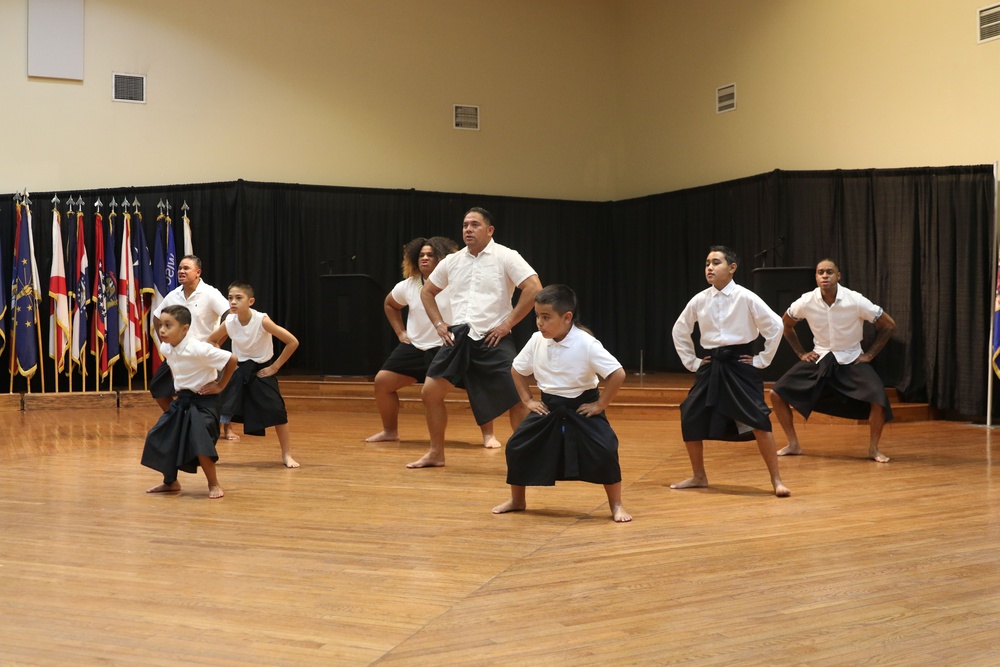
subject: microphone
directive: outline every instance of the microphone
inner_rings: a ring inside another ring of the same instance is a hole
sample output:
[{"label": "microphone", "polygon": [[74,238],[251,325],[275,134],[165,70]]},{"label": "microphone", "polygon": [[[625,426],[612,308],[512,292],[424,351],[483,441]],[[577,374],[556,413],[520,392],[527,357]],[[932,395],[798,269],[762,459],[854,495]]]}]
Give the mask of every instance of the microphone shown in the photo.
[{"label": "microphone", "polygon": [[770,251],[774,250],[780,247],[785,244],[786,238],[780,235],[777,239],[775,244],[768,248],[762,250],[754,255],[754,259],[764,258],[765,263],[766,261],[766,257]]}]

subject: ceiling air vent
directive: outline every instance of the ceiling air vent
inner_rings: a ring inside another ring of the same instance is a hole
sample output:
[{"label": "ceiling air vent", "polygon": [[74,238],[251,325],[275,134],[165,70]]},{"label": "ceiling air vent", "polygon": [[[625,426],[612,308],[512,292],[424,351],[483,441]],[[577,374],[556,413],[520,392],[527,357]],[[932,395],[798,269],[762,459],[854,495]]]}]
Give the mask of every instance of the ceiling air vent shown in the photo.
[{"label": "ceiling air vent", "polygon": [[716,100],[717,104],[717,113],[723,113],[735,110],[736,106],[736,101],[735,84],[728,85],[717,88]]},{"label": "ceiling air vent", "polygon": [[989,6],[978,9],[978,43],[994,40],[1000,38],[1000,4]]},{"label": "ceiling air vent", "polygon": [[479,117],[479,106],[469,105],[462,105],[456,104],[454,107],[454,129],[480,130]]},{"label": "ceiling air vent", "polygon": [[140,75],[117,73],[113,73],[113,100],[120,102],[146,103],[145,88],[145,75]]}]

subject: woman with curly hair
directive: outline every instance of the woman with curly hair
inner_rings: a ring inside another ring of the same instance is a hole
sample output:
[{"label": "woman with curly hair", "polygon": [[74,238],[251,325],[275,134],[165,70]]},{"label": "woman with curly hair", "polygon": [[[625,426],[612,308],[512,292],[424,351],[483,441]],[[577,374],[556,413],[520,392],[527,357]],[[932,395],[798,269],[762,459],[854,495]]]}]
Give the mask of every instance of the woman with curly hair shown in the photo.
[{"label": "woman with curly hair", "polygon": [[[421,302],[420,294],[425,280],[444,257],[459,250],[457,244],[449,238],[437,236],[430,238],[415,238],[404,246],[402,266],[403,278],[386,297],[384,304],[385,314],[400,342],[387,359],[375,378],[374,385],[376,403],[381,417],[383,429],[365,440],[369,443],[398,440],[399,389],[423,381],[428,367],[442,343]],[[494,437],[492,421],[481,426],[484,446],[488,448],[499,448],[501,443]],[[449,295],[442,293],[437,296],[436,301],[446,319],[450,319]],[[402,317],[403,307],[409,308],[405,326]]]}]

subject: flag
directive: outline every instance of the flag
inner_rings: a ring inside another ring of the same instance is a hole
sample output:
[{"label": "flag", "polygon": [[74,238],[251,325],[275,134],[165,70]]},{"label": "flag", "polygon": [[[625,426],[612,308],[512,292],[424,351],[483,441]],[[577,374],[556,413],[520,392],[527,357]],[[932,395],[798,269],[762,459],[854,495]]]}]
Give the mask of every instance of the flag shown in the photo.
[{"label": "flag", "polygon": [[[169,283],[166,270],[166,252],[164,244],[165,224],[166,217],[161,213],[157,218],[157,224],[153,258],[153,280],[154,290],[151,302],[151,313],[156,311],[169,291],[168,287]],[[152,360],[154,371],[159,368],[162,358],[157,347],[153,345],[157,353],[152,356]],[[153,337],[155,332],[151,331],[149,336]],[[150,327],[154,326],[150,318]]]},{"label": "flag", "polygon": [[[6,330],[6,324],[7,302],[5,294],[3,289],[0,289],[0,355],[5,350],[7,341]],[[2,263],[3,252],[1,247],[0,249],[0,276],[4,275]]]},{"label": "flag", "polygon": [[18,203],[16,209],[16,226],[14,262],[11,290],[13,348],[11,355],[11,376],[16,372],[28,379],[36,372],[38,366],[37,299],[36,285],[34,281],[35,265],[32,241],[30,207],[26,204]]},{"label": "flag", "polygon": [[60,212],[54,208],[52,222],[52,259],[49,282],[50,311],[49,334],[49,355],[55,362],[55,371],[57,375],[65,370],[66,356],[70,345],[69,338],[70,331],[69,302],[62,239]]},{"label": "flag", "polygon": [[113,208],[109,215],[104,228],[106,237],[104,246],[106,267],[104,276],[106,297],[107,315],[107,321],[106,325],[107,335],[108,369],[112,369],[120,356],[120,337],[117,274],[117,263],[115,251],[115,234],[114,230],[117,214]]},{"label": "flag", "polygon": [[993,336],[991,348],[992,364],[993,371],[1000,377],[1000,251],[998,251],[997,280],[995,294],[995,298],[993,332]]},{"label": "flag", "polygon": [[108,375],[109,371],[107,343],[107,325],[108,297],[106,289],[105,235],[103,225],[103,218],[99,212],[95,212],[95,219],[94,249],[95,263],[92,299],[94,303],[92,340],[94,347],[92,352],[97,358],[98,376],[102,379]]},{"label": "flag", "polygon": [[167,293],[177,288],[179,284],[177,277],[177,267],[178,263],[176,254],[175,243],[175,235],[172,226],[172,221],[168,213],[165,219],[166,227],[166,261]]},{"label": "flag", "polygon": [[[154,293],[154,277],[144,231],[141,213],[137,209],[132,215],[131,240],[133,272],[139,306],[140,330],[141,345],[137,351],[139,363],[145,361],[149,355],[148,334],[150,306],[151,297]],[[135,204],[138,209],[137,200]]]},{"label": "flag", "polygon": [[140,353],[143,346],[143,334],[140,310],[139,295],[135,272],[136,264],[133,259],[131,229],[131,216],[127,210],[123,214],[123,232],[117,285],[119,317],[119,332],[122,358],[130,377],[134,376],[138,368]]},{"label": "flag", "polygon": [[[84,233],[84,216],[82,211],[76,213],[75,234],[72,229],[69,239],[69,257],[73,264],[72,277],[69,294],[72,306],[72,326],[73,338],[70,348],[71,360],[76,363],[81,373],[85,374],[84,365],[86,361],[86,354],[88,338],[88,322],[86,308],[90,301],[89,290],[89,265],[86,252]],[[68,221],[72,219],[73,214],[70,210]]]},{"label": "flag", "polygon": [[[185,211],[182,217],[183,225],[183,230],[184,240],[183,244],[184,248],[184,256],[193,255],[194,253],[193,249],[192,232],[190,226],[190,221]],[[187,208],[185,203],[185,209]]]}]

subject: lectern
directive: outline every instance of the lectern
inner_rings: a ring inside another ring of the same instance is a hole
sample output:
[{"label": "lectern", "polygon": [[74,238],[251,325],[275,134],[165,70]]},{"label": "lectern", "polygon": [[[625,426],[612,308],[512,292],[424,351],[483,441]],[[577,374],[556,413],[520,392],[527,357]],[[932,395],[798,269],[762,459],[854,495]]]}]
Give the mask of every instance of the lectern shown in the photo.
[{"label": "lectern", "polygon": [[322,373],[330,375],[367,376],[376,374],[385,359],[383,340],[384,302],[386,292],[371,276],[363,274],[328,274],[320,276],[320,304],[317,320],[321,332],[317,339],[322,341]]},{"label": "lectern", "polygon": [[[804,293],[816,288],[814,267],[779,267],[757,268],[752,271],[753,291],[759,296],[781,317],[786,311],[790,304]],[[762,378],[767,381],[777,380],[786,371],[797,362],[798,358],[787,343],[782,341],[770,366],[761,372]],[[796,332],[805,350],[812,348],[812,335],[807,325],[803,323],[796,327]],[[758,346],[762,348],[762,339],[758,339]]]}]

